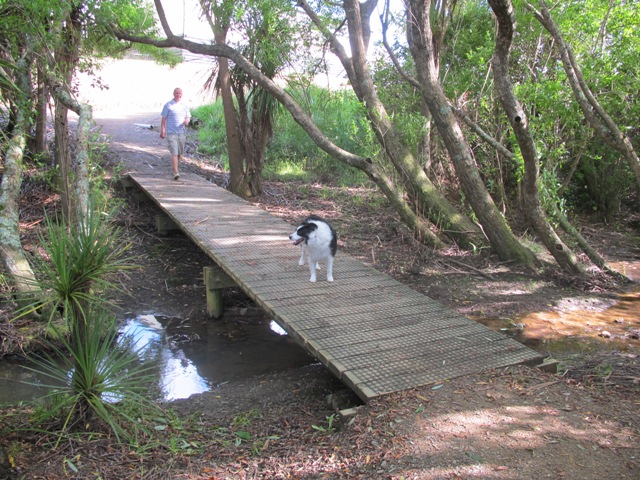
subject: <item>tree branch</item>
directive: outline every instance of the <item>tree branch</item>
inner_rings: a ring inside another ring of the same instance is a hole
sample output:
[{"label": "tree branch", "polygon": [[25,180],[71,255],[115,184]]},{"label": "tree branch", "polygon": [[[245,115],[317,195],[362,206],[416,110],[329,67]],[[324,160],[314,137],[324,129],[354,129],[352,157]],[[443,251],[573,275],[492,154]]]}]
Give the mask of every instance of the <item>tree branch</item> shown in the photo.
[{"label": "tree branch", "polygon": [[383,13],[380,17],[382,28],[382,32],[383,44],[389,55],[391,60],[399,75],[407,81],[412,87],[419,89],[421,88],[420,83],[414,78],[410,76],[405,72],[395,54],[388,43],[387,34],[389,22],[388,15],[389,17],[389,0],[385,0],[385,8]]},{"label": "tree branch", "polygon": [[462,110],[455,106],[451,105],[453,112],[483,140],[495,149],[501,154],[510,160],[514,160],[515,158],[514,154],[510,151],[496,139],[487,133],[474,121],[465,114]]}]

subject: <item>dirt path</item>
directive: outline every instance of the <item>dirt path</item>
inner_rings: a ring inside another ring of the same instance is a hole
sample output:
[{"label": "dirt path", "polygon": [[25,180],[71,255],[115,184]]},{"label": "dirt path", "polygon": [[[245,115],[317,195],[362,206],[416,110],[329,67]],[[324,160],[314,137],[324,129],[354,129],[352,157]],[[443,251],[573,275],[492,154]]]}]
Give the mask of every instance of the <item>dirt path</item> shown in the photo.
[{"label": "dirt path", "polygon": [[[160,116],[159,112],[142,112],[128,114],[122,118],[98,117],[94,119],[99,128],[100,132],[110,138],[109,147],[112,154],[117,157],[124,169],[123,173],[133,171],[150,173],[160,170],[171,173],[169,156],[165,141],[159,137]],[[147,127],[154,126],[153,130]]]},{"label": "dirt path", "polygon": [[[613,351],[591,355],[591,363],[580,363],[561,377],[535,369],[516,367],[461,378],[380,399],[357,409],[358,413],[339,431],[333,432],[326,419],[336,412],[324,401],[327,395],[343,399],[340,408],[354,405],[355,399],[320,364],[218,386],[212,391],[170,404],[180,415],[196,415],[203,428],[198,439],[203,447],[197,455],[180,456],[165,478],[269,478],[450,479],[459,478],[508,479],[634,479],[640,477],[639,421],[640,393],[637,346],[625,352]],[[125,170],[170,172],[166,149],[157,132],[134,124],[159,124],[156,113],[130,115],[123,119],[97,118],[103,132],[112,136],[110,148],[115,161],[125,162]],[[150,260],[144,262],[144,271],[130,287],[135,299],[133,308],[173,308],[178,315],[186,313],[166,299],[167,287],[159,278],[166,274],[166,269],[153,260],[154,239],[139,240],[140,249]],[[481,292],[481,279],[458,275],[439,286],[435,282],[419,284],[414,274],[409,284],[428,293],[443,291],[440,299],[462,312],[485,308],[482,297],[473,298],[473,292]],[[244,427],[253,440],[222,448],[212,433],[221,425],[233,429],[235,419],[257,412]],[[181,278],[196,278],[201,274],[192,262],[175,262],[170,273]],[[202,290],[185,284],[179,292],[181,305],[202,303]],[[549,303],[552,290],[560,296],[557,286],[547,284],[548,291],[528,292],[529,305]],[[175,257],[199,255],[186,240],[174,240]],[[493,287],[495,295],[524,288],[525,280],[518,284],[498,282]],[[262,207],[282,213],[281,205],[271,205],[267,197],[259,199]],[[159,451],[150,462],[157,465],[167,461]],[[187,168],[199,171],[198,163],[190,163]],[[588,304],[587,296],[573,303]],[[202,314],[190,310],[191,319]],[[348,248],[363,248],[357,243]]]}]

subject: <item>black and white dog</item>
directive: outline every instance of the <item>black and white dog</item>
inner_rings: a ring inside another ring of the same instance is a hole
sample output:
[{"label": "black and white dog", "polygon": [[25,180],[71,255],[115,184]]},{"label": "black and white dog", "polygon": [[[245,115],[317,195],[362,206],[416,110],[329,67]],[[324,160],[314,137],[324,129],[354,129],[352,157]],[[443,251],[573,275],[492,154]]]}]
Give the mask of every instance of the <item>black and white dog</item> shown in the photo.
[{"label": "black and white dog", "polygon": [[323,219],[315,215],[311,215],[305,219],[289,237],[289,238],[295,245],[301,245],[301,253],[299,265],[304,265],[305,261],[305,256],[308,256],[308,260],[310,272],[310,282],[316,282],[316,270],[320,268],[318,262],[322,260],[326,261],[327,277],[327,282],[333,282],[333,263],[337,248],[337,234],[331,225]]}]

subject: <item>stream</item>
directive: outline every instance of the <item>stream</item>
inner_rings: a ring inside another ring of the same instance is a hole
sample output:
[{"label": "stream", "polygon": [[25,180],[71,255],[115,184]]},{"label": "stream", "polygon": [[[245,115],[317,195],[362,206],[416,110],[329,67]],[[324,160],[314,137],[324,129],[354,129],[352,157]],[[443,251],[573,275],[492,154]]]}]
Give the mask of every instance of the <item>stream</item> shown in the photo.
[{"label": "stream", "polygon": [[[129,339],[135,344],[134,348],[144,363],[154,365],[153,374],[155,385],[150,385],[150,391],[160,391],[159,401],[172,401],[210,390],[220,384],[271,372],[281,371],[313,363],[314,359],[295,343],[275,321],[253,316],[206,322],[190,323],[181,319],[154,314],[147,314],[125,319],[120,328],[121,339]],[[0,364],[0,404],[34,400],[46,394],[46,389],[40,385],[50,380],[24,368],[24,361],[2,360]]]}]

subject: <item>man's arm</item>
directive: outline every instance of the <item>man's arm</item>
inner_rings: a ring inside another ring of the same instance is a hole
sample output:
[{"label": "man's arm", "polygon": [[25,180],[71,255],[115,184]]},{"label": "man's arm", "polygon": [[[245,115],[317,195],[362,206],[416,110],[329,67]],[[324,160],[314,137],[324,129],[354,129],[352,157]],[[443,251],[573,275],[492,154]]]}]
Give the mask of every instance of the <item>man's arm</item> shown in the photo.
[{"label": "man's arm", "polygon": [[162,117],[161,122],[160,138],[165,138],[166,134],[166,129],[167,119],[166,117]]}]

